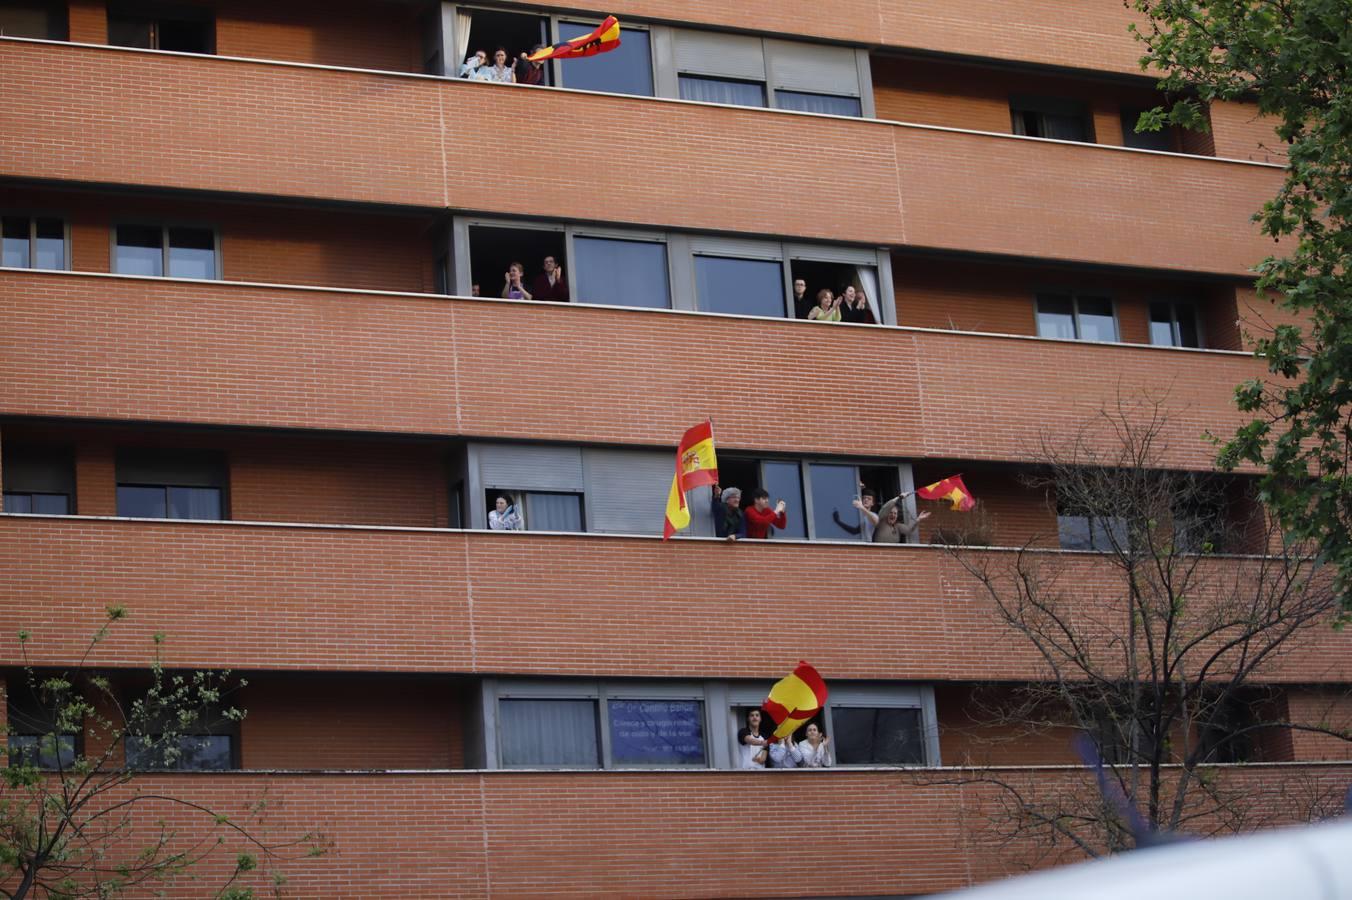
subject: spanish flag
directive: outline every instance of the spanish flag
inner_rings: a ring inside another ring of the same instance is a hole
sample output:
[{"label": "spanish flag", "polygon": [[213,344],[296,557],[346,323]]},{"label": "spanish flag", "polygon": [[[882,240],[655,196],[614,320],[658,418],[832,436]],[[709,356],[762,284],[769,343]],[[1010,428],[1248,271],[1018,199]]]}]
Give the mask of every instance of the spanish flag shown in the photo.
[{"label": "spanish flag", "polygon": [[775,722],[776,727],[770,739],[772,743],[791,735],[818,714],[825,705],[828,695],[824,681],[814,667],[801,660],[793,673],[777,682],[762,705],[762,709]]},{"label": "spanish flag", "polygon": [[718,467],[714,448],[711,421],[706,421],[687,430],[678,446],[674,476],[668,500],[663,530],[663,539],[668,540],[672,534],[689,526],[690,518],[685,492],[701,485],[715,485],[718,480]]},{"label": "spanish flag", "polygon": [[974,497],[966,487],[960,474],[945,479],[916,490],[916,497],[928,500],[950,500],[953,511],[969,511],[974,507],[976,502]]},{"label": "spanish flag", "polygon": [[620,45],[620,24],[614,16],[607,16],[593,32],[539,50],[529,55],[527,59],[532,62],[540,62],[550,59],[565,59],[586,57],[611,50]]}]

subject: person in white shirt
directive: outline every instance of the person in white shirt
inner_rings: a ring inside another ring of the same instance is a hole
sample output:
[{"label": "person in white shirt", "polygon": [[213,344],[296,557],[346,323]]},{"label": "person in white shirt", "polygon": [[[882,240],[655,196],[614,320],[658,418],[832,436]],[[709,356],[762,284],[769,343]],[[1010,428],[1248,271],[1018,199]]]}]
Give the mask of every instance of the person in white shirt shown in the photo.
[{"label": "person in white shirt", "polygon": [[738,767],[748,769],[764,769],[768,753],[766,746],[768,742],[761,734],[762,711],[758,709],[752,709],[747,713],[746,726],[739,730],[737,737],[739,754]]},{"label": "person in white shirt", "polygon": [[476,72],[475,79],[485,81],[503,83],[516,83],[514,68],[508,62],[506,48],[499,47],[494,53],[492,66],[480,66]]},{"label": "person in white shirt", "polygon": [[523,530],[523,524],[522,520],[507,496],[498,496],[495,502],[495,509],[489,512],[489,528],[493,530],[516,531]]},{"label": "person in white shirt", "polygon": [[772,768],[794,768],[802,765],[802,754],[797,744],[793,741],[792,735],[783,740],[769,745],[769,758]]},{"label": "person in white shirt", "polygon": [[811,723],[806,728],[805,740],[798,742],[795,746],[800,756],[800,765],[804,767],[830,767],[835,763],[829,745],[829,738],[822,733],[820,727],[815,723]]}]

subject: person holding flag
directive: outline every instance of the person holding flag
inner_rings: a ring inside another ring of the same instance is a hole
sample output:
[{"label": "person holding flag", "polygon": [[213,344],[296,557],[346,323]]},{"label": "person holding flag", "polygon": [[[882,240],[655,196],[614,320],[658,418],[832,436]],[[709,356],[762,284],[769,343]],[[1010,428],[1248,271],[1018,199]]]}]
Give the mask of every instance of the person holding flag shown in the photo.
[{"label": "person holding flag", "polygon": [[687,528],[691,522],[685,492],[701,485],[716,485],[718,480],[718,467],[714,447],[711,421],[707,420],[685,431],[677,450],[675,472],[670,490],[663,530],[663,541],[667,540],[676,532]]},{"label": "person holding flag", "polygon": [[916,492],[903,492],[889,501],[876,513],[857,500],[854,505],[873,527],[872,541],[880,543],[904,543],[908,537],[915,534],[921,521],[930,517],[930,512],[921,512],[914,520],[905,518],[901,512],[901,502]]}]

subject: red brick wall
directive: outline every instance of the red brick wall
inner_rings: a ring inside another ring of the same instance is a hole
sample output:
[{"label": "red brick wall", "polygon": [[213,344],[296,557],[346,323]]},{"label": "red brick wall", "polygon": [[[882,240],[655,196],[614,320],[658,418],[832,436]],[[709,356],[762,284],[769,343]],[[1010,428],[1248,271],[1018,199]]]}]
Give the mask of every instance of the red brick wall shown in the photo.
[{"label": "red brick wall", "polygon": [[217,53],[224,56],[250,57],[337,66],[413,72],[423,72],[420,15],[425,9],[424,5],[356,0],[291,2],[284,4],[269,3],[264,0],[216,0],[216,31]]},{"label": "red brick wall", "polygon": [[1011,467],[996,468],[955,461],[927,461],[914,466],[915,485],[924,486],[955,474],[962,474],[964,482],[978,500],[980,510],[975,521],[972,513],[955,512],[947,502],[918,501],[918,509],[931,514],[921,525],[920,537],[923,543],[937,542],[938,532],[958,533],[974,527],[989,527],[995,545],[1008,547],[1033,546],[1056,548],[1058,544],[1056,510],[1041,493],[1020,483],[1018,472]]},{"label": "red brick wall", "polygon": [[[1291,723],[1332,731],[1352,739],[1352,687],[1346,684],[1303,688],[1291,688],[1286,691],[1287,710]],[[1352,740],[1333,734],[1323,734],[1316,731],[1292,730],[1289,738],[1296,758],[1303,760],[1352,760]]]},{"label": "red brick wall", "polygon": [[1149,344],[1149,303],[1160,299],[1195,301],[1207,349],[1241,350],[1236,324],[1235,286],[1225,283],[1188,282],[1101,272],[1078,272],[1030,266],[923,258],[893,253],[893,275],[898,323],[905,326],[1024,335],[1036,335],[1035,300],[1037,292],[1074,290],[1095,293],[1113,298],[1122,341]]},{"label": "red brick wall", "polygon": [[116,515],[116,450],[130,447],[179,448],[222,452],[229,469],[228,501],[230,517],[236,520],[436,527],[448,526],[448,492],[444,444],[245,434],[43,426],[17,424],[4,427],[7,444],[75,447],[77,495],[75,511],[82,515]]},{"label": "red brick wall", "polygon": [[241,726],[241,766],[251,769],[403,769],[464,767],[463,690],[445,681],[414,678],[340,675],[307,677],[247,674],[248,685],[239,693],[237,704],[247,712]]},{"label": "red brick wall", "polygon": [[1056,728],[1034,731],[1012,724],[992,724],[990,710],[1006,708],[1000,705],[1007,702],[1007,689],[994,685],[942,684],[935,686],[935,698],[940,738],[941,761],[947,766],[1076,765],[1080,760],[1071,743],[1076,733],[1073,729]]},{"label": "red brick wall", "polygon": [[1275,132],[1276,122],[1266,117],[1261,117],[1253,103],[1214,103],[1209,111],[1217,155],[1240,159],[1282,164],[1286,160],[1285,144],[1280,141]]},{"label": "red brick wall", "polygon": [[[125,602],[133,615],[99,650],[107,665],[144,666],[155,630],[167,632],[166,664],[233,668],[451,672],[633,677],[778,677],[784,666],[806,657],[832,678],[943,680],[1035,679],[1043,673],[1032,652],[1009,637],[969,574],[939,548],[699,541],[449,532],[390,532],[236,525],[0,518],[0,570],[10,572],[0,594],[0,635],[28,628],[36,634],[29,650],[38,662],[67,660],[94,629],[106,603]],[[1264,676],[1283,681],[1352,681],[1346,667],[1348,636],[1320,625]],[[1074,585],[1078,608],[1088,612],[1118,601],[1114,572],[1092,555],[1052,553],[1035,559],[1064,585]],[[771,653],[746,653],[764,644],[764,624],[736,602],[751,586],[774,584],[785,636]],[[1231,560],[1208,562],[1206,581],[1193,583],[1199,599],[1249,571]],[[645,573],[641,582],[613,577],[619,570]]]},{"label": "red brick wall", "polygon": [[227,280],[416,292],[433,291],[433,265],[437,250],[431,241],[433,217],[427,214],[384,215],[348,208],[337,210],[184,200],[128,195],[113,195],[31,188],[8,191],[3,205],[9,210],[34,210],[63,218],[70,223],[72,270],[110,273],[112,227],[122,222],[214,227],[220,236],[222,275]]},{"label": "red brick wall", "polygon": [[[1232,386],[1261,372],[1252,358],[1146,348],[728,318],[549,305],[359,295],[42,273],[8,273],[4,278],[9,297],[0,312],[0,414],[401,432],[664,446],[691,422],[712,414],[719,422],[721,445],[739,449],[973,460],[1028,460],[1043,433],[1064,438],[1124,389],[1166,393],[1173,413],[1167,459],[1180,467],[1211,467],[1214,451],[1199,435],[1231,429],[1242,419],[1231,407]],[[777,348],[773,356],[743,356],[730,368],[725,340],[732,327],[746,345]],[[668,369],[653,360],[679,358],[688,371],[720,375],[692,380],[673,396]],[[822,392],[820,384],[855,384],[862,360],[877,360],[867,390]],[[510,334],[515,352],[510,394],[504,394],[499,345]]]},{"label": "red brick wall", "polygon": [[[375,884],[381,893],[411,898],[444,898],[450,885],[457,896],[653,897],[880,894],[928,894],[1017,871],[1028,862],[1028,846],[998,847],[985,829],[996,797],[988,785],[925,784],[926,774],[795,770],[779,772],[666,772],[246,775],[159,775],[137,779],[135,789],[192,800],[243,821],[256,801],[266,796],[265,833],[278,841],[318,829],[333,843],[333,853],[283,863],[288,896],[335,898],[370,897]],[[1348,777],[1347,766],[1218,770],[1218,781],[1247,795],[1254,817],[1272,825],[1298,819],[1297,795],[1338,796]],[[767,868],[764,842],[747,836],[749,814],[786,809],[791,817],[813,819],[813,839]],[[188,840],[206,834],[211,819],[163,804],[139,806],[134,827],[157,833],[160,818]],[[231,834],[218,852],[191,872],[197,879],[173,886],[169,896],[192,897],[229,872],[240,846]],[[1036,772],[1014,769],[999,773],[1017,784],[1046,791],[1084,787],[1079,772]],[[264,871],[242,883],[269,891]]]},{"label": "red brick wall", "polygon": [[[1021,140],[768,112],[357,73],[294,69],[261,64],[15,43],[2,46],[17,117],[29,124],[21,133],[3,135],[0,175],[230,191],[246,185],[256,193],[461,208],[539,216],[541,210],[572,209],[580,191],[593,189],[598,171],[608,172],[605,216],[612,221],[986,252],[1242,274],[1269,250],[1247,219],[1276,186],[1278,169]],[[532,142],[501,144],[490,154],[463,139],[466,132],[495,133],[506,123],[541,121],[558,115],[562,104],[574,117],[607,121],[607,141],[595,141],[589,133],[559,131],[546,155]],[[147,78],[162,84],[163,103],[133,102]],[[87,136],[77,148],[53,152],[74,128]],[[822,178],[820,147],[831,147],[831,176]]]}]

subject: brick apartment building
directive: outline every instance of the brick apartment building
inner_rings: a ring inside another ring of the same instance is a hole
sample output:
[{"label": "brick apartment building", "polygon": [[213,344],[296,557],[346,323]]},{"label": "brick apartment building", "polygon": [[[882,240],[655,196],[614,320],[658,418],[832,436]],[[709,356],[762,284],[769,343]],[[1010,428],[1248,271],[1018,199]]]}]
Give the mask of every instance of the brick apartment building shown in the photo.
[{"label": "brick apartment building", "polygon": [[[960,887],[1000,870],[965,838],[962,789],[907,781],[892,767],[970,762],[962,734],[973,684],[1036,678],[1037,662],[999,630],[926,521],[914,547],[865,546],[847,530],[858,480],[893,493],[961,470],[996,522],[996,545],[1094,550],[1019,480],[1041,435],[1062,436],[1122,387],[1167,393],[1182,413],[1170,425],[1169,465],[1205,470],[1213,452],[1197,435],[1233,429],[1232,386],[1261,372],[1244,345],[1256,308],[1249,267],[1271,249],[1248,221],[1283,175],[1270,131],[1242,104],[1213,104],[1210,134],[1133,134],[1137,112],[1158,103],[1118,0],[909,0],[515,3],[0,0],[0,267],[0,636],[28,627],[37,665],[70,665],[110,602],[131,608],[98,657],[131,685],[162,630],[168,665],[244,672],[243,723],[214,733],[192,770],[142,779],[224,807],[266,791],[282,826],[322,825],[338,852],[288,869],[296,896],[910,895]],[[790,527],[766,544],[657,539],[678,434],[712,416],[726,482],[788,498]],[[834,772],[733,772],[736,716],[803,657],[830,680]],[[468,51],[519,50],[585,33],[607,12],[622,19],[623,47],[607,56],[546,65],[543,88],[455,78]],[[1352,680],[1344,643],[1330,633],[1285,658],[1275,680],[1289,708],[1317,705]],[[1299,732],[1244,778],[1347,778],[1338,744]],[[880,326],[803,322],[790,288],[801,277],[810,287],[864,289]],[[573,303],[498,300],[508,264],[521,260],[531,281],[548,255],[560,262]],[[992,762],[1025,767],[1069,762],[1064,746],[1011,744]],[[486,513],[504,492],[524,511],[526,534],[489,532]],[[620,725],[657,709],[680,738],[646,742]],[[1066,556],[1087,583],[1104,576],[1093,552]]]}]

